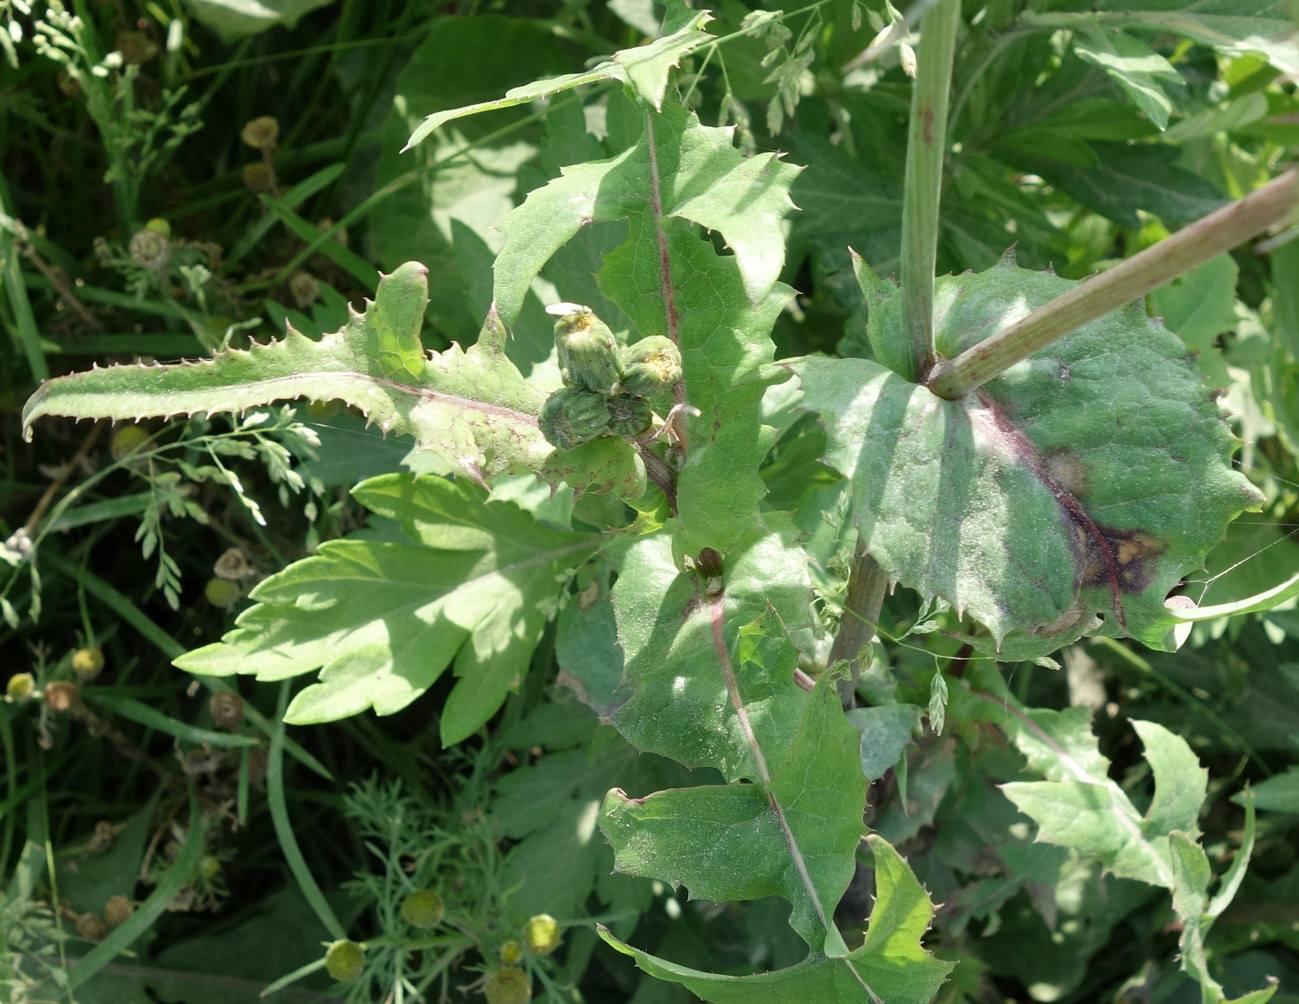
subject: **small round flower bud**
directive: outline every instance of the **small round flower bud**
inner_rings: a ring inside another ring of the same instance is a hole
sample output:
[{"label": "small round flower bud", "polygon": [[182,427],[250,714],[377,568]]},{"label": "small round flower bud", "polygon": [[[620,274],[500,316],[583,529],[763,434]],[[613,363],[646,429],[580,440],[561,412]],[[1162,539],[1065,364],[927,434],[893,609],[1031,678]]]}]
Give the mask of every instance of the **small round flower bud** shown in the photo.
[{"label": "small round flower bud", "polygon": [[437,893],[431,890],[418,890],[407,895],[401,903],[400,912],[406,922],[417,928],[431,928],[440,923],[445,915],[445,909],[443,901]]},{"label": "small round flower bud", "polygon": [[493,974],[487,981],[484,988],[487,1004],[524,1004],[531,999],[532,993],[530,981],[524,970],[517,967],[506,967]]},{"label": "small round flower bud", "polygon": [[261,193],[267,193],[273,191],[275,183],[274,174],[270,167],[262,162],[247,164],[242,170],[242,176],[245,187],[254,192]]},{"label": "small round flower bud", "polygon": [[115,895],[106,902],[104,909],[104,919],[110,926],[116,926],[122,923],[132,915],[134,907],[127,897],[120,895]]},{"label": "small round flower bud", "polygon": [[80,915],[76,918],[75,927],[78,936],[88,940],[99,941],[105,937],[107,929],[104,920],[98,915],[94,913],[86,913]]},{"label": "small round flower bud", "polygon": [[509,940],[501,945],[499,952],[499,957],[501,962],[508,966],[514,966],[523,959],[523,948],[519,941],[513,940]]},{"label": "small round flower bud", "polygon": [[622,392],[638,397],[647,397],[660,390],[668,388],[683,376],[681,358],[677,345],[670,339],[664,336],[649,336],[626,348],[622,354],[623,375],[622,380]]},{"label": "small round flower bud", "polygon": [[105,660],[101,649],[97,646],[81,648],[72,653],[71,665],[74,672],[81,680],[92,679],[101,672],[105,664]]},{"label": "small round flower bud", "polygon": [[243,142],[254,149],[263,150],[272,149],[275,145],[278,135],[279,128],[277,119],[272,116],[260,116],[248,122],[243,128],[240,135]]},{"label": "small round flower bud", "polygon": [[620,394],[608,399],[609,431],[614,434],[629,439],[633,439],[646,431],[652,423],[652,412],[649,402],[640,397],[635,397],[628,394]]},{"label": "small round flower bud", "polygon": [[244,706],[241,696],[231,691],[221,691],[213,694],[209,701],[209,710],[216,725],[220,728],[228,730],[234,730],[242,720],[244,712]]},{"label": "small round flower bud", "polygon": [[55,713],[66,713],[77,700],[77,694],[76,687],[69,681],[53,681],[43,687],[43,697],[50,710]]},{"label": "small round flower bud", "polygon": [[158,233],[164,238],[169,239],[172,233],[172,229],[169,221],[161,217],[150,218],[145,225],[145,229]]},{"label": "small round flower bud", "polygon": [[364,949],[352,940],[339,940],[332,943],[327,950],[325,958],[327,973],[335,980],[341,982],[349,982],[356,979],[361,975],[364,965]]},{"label": "small round flower bud", "polygon": [[115,460],[120,460],[127,455],[141,448],[150,438],[149,433],[141,426],[129,424],[118,427],[113,434],[110,448],[111,454]]},{"label": "small round flower bud", "polygon": [[530,951],[536,956],[548,956],[559,946],[561,940],[560,927],[553,917],[547,914],[532,916],[526,923],[523,932],[523,941]]},{"label": "small round flower bud", "polygon": [[621,371],[617,341],[608,326],[587,307],[575,304],[563,303],[548,307],[547,312],[560,317],[555,326],[555,338],[561,375],[567,385],[609,395],[618,392]]},{"label": "small round flower bud", "polygon": [[560,449],[569,449],[598,437],[606,432],[611,419],[605,397],[590,391],[573,387],[564,387],[550,395],[542,407],[539,418],[540,430],[548,442]]},{"label": "small round flower bud", "polygon": [[219,858],[213,855],[205,855],[198,861],[198,869],[200,874],[204,879],[211,880],[217,877],[220,873],[222,869],[222,864]]},{"label": "small round flower bud", "polygon": [[35,690],[35,680],[31,673],[22,672],[15,674],[9,678],[6,692],[9,699],[16,702],[24,702],[30,699]]},{"label": "small round flower bud", "polygon": [[224,579],[213,577],[205,584],[204,595],[208,602],[219,608],[229,607],[239,599],[242,591],[236,583]]}]

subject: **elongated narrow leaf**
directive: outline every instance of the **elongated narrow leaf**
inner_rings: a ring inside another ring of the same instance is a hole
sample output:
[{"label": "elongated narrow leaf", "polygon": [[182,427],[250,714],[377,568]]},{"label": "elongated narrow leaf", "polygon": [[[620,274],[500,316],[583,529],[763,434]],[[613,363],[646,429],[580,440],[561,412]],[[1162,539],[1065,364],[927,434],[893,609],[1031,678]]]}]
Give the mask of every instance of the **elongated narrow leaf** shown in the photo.
[{"label": "elongated narrow leaf", "polygon": [[483,492],[465,481],[386,475],[362,483],[353,492],[366,507],[401,524],[409,543],[348,539],[324,543],[318,553],[261,582],[251,595],[258,603],[244,612],[224,639],[178,658],[175,665],[200,675],[251,674],[262,680],[284,679],[321,668],[320,681],[299,693],[289,708],[285,720],[298,724],[335,720],[373,707],[378,714],[392,714],[414,701],[453,663],[457,681],[441,713],[442,742],[458,742],[486,722],[521,679],[554,605],[557,579],[599,547],[598,536],[546,529],[510,503],[485,503]]},{"label": "elongated narrow leaf", "polygon": [[620,81],[634,90],[642,100],[657,109],[662,108],[669,74],[682,58],[714,37],[701,29],[713,18],[708,11],[691,12],[678,2],[672,2],[662,37],[646,45],[618,51],[609,59],[586,71],[543,79],[509,90],[503,98],[430,114],[413,133],[402,151],[417,145],[444,124],[465,116],[516,106],[589,84],[607,81]]},{"label": "elongated narrow leaf", "polygon": [[[1091,323],[961,400],[945,401],[874,362],[809,358],[788,364],[803,380],[806,406],[820,413],[830,438],[826,461],[853,480],[855,521],[870,551],[890,577],[927,597],[940,596],[987,628],[992,640],[981,643],[1009,659],[1037,658],[1099,628],[1168,651],[1176,646],[1163,600],[1185,574],[1200,567],[1232,518],[1262,497],[1229,463],[1236,444],[1181,341],[1134,307]],[[939,352],[950,358],[1063,292],[1071,282],[1004,264],[986,272],[939,279],[936,289],[935,337]],[[897,311],[872,310],[872,324],[891,325]],[[887,327],[871,338],[891,342],[903,336]]]},{"label": "elongated narrow leaf", "polygon": [[346,327],[315,342],[290,327],[282,341],[223,351],[208,360],[161,366],[121,365],[45,381],[24,407],[23,428],[29,439],[34,421],[46,415],[129,420],[147,416],[235,413],[284,399],[344,400],[385,431],[413,435],[418,449],[434,452],[459,472],[479,481],[495,473],[537,471],[550,449],[538,430],[536,416],[543,398],[504,356],[505,330],[494,314],[488,317],[477,343],[466,351],[455,345],[440,354],[426,355],[418,338],[428,297],[426,267],[409,262],[381,279],[375,299],[362,315],[352,311]]},{"label": "elongated narrow leaf", "polygon": [[854,1004],[930,1004],[954,964],[934,959],[920,944],[934,912],[931,902],[905,860],[885,840],[873,835],[868,839],[875,859],[876,899],[864,945],[834,958],[814,952],[803,962],[787,969],[748,976],[729,976],[690,969],[636,950],[600,927],[601,937],[615,949],[635,959],[640,968],[658,978],[680,984],[705,1001],[721,1004]]}]

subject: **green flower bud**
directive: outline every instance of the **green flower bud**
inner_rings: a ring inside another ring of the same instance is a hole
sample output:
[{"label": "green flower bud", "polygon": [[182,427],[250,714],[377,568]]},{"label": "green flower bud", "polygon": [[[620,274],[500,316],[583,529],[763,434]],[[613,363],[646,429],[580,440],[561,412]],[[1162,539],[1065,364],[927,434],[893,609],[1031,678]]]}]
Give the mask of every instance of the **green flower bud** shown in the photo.
[{"label": "green flower bud", "polygon": [[608,326],[587,307],[569,303],[561,303],[547,307],[547,312],[560,317],[555,326],[555,338],[561,374],[566,384],[611,396],[618,391],[621,371],[617,341]]},{"label": "green flower bud", "polygon": [[105,660],[101,649],[97,647],[86,647],[75,651],[71,660],[71,666],[75,674],[83,680],[90,679],[98,675],[105,665]]},{"label": "green flower bud", "polygon": [[240,598],[242,591],[237,583],[214,577],[209,579],[204,588],[204,596],[210,604],[219,608],[225,608],[231,606]]},{"label": "green flower bud", "polygon": [[622,356],[623,371],[622,382],[622,392],[638,397],[647,397],[660,390],[668,388],[682,377],[682,366],[680,353],[675,343],[665,336],[649,336],[624,349]]},{"label": "green flower bud", "polygon": [[10,677],[7,684],[7,695],[10,700],[17,702],[23,702],[29,700],[35,691],[35,681],[31,673],[21,672]]},{"label": "green flower bud", "polygon": [[513,966],[523,959],[523,950],[520,942],[513,940],[509,940],[502,944],[499,951],[499,957],[501,962],[508,966]]},{"label": "green flower bud", "polygon": [[523,939],[528,948],[535,956],[548,956],[559,946],[561,939],[560,928],[554,918],[547,914],[540,914],[529,919],[524,926]]},{"label": "green flower bud", "polygon": [[523,969],[516,967],[507,967],[496,972],[486,982],[484,990],[488,1004],[524,1004],[531,999],[532,993],[530,981]]},{"label": "green flower bud", "polygon": [[440,923],[445,913],[444,903],[440,896],[432,890],[418,890],[407,895],[401,904],[400,911],[403,918],[406,922],[417,928],[431,928]]},{"label": "green flower bud", "polygon": [[620,394],[608,400],[607,410],[609,414],[608,428],[611,433],[629,439],[633,439],[646,431],[652,423],[652,412],[649,402],[641,397],[635,397],[628,394]]},{"label": "green flower bud", "polygon": [[355,980],[361,975],[364,965],[364,949],[352,940],[339,940],[332,943],[327,950],[325,958],[327,972],[335,981],[348,982]]},{"label": "green flower bud", "polygon": [[542,407],[539,418],[540,430],[549,443],[561,449],[569,449],[596,438],[607,431],[611,419],[605,397],[590,391],[573,387],[565,387],[551,394]]}]

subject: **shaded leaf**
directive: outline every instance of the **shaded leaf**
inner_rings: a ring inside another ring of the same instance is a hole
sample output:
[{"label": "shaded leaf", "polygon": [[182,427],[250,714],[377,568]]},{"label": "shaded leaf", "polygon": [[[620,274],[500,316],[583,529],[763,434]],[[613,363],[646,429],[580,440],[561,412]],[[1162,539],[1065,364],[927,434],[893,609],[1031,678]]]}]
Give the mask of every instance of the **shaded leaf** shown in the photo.
[{"label": "shaded leaf", "polygon": [[896,763],[911,740],[913,728],[919,723],[920,711],[914,705],[892,704],[878,707],[852,709],[845,714],[850,724],[861,732],[859,751],[862,773],[870,781],[883,777],[886,771]]},{"label": "shaded leaf", "polygon": [[543,79],[509,90],[503,98],[430,114],[414,131],[403,149],[411,149],[446,123],[468,115],[512,107],[588,84],[604,81],[619,81],[631,86],[642,99],[657,110],[662,108],[669,74],[682,58],[714,37],[701,29],[713,18],[707,11],[693,12],[685,11],[683,5],[673,3],[668,22],[664,24],[665,35],[649,44],[619,51],[610,59],[586,71]]},{"label": "shaded leaf", "polygon": [[1218,209],[1227,201],[1211,182],[1175,164],[1177,148],[1157,145],[1091,142],[1090,146],[1101,162],[1095,168],[1077,167],[1023,150],[1002,150],[1008,160],[1019,168],[1032,171],[1094,211],[1123,226],[1136,229],[1140,226],[1139,211],[1150,212],[1171,223],[1190,222]]}]

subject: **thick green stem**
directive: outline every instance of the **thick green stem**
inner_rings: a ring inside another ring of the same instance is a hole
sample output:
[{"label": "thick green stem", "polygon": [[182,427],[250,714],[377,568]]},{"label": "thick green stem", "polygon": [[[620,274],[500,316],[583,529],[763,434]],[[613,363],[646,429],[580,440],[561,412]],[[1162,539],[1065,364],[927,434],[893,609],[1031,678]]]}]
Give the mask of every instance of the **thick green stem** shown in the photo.
[{"label": "thick green stem", "polygon": [[948,400],[959,398],[1080,327],[1124,305],[1274,225],[1286,220],[1299,202],[1298,174],[1292,170],[1242,199],[1211,214],[1099,275],[1093,276],[950,361],[939,361],[925,381],[933,393]]},{"label": "thick green stem", "polygon": [[934,362],[932,309],[941,186],[946,148],[947,117],[956,32],[960,17],[960,0],[942,0],[921,21],[921,42],[910,116],[902,222],[901,281],[904,297],[903,307],[909,342],[904,377],[913,381],[922,378]]}]

